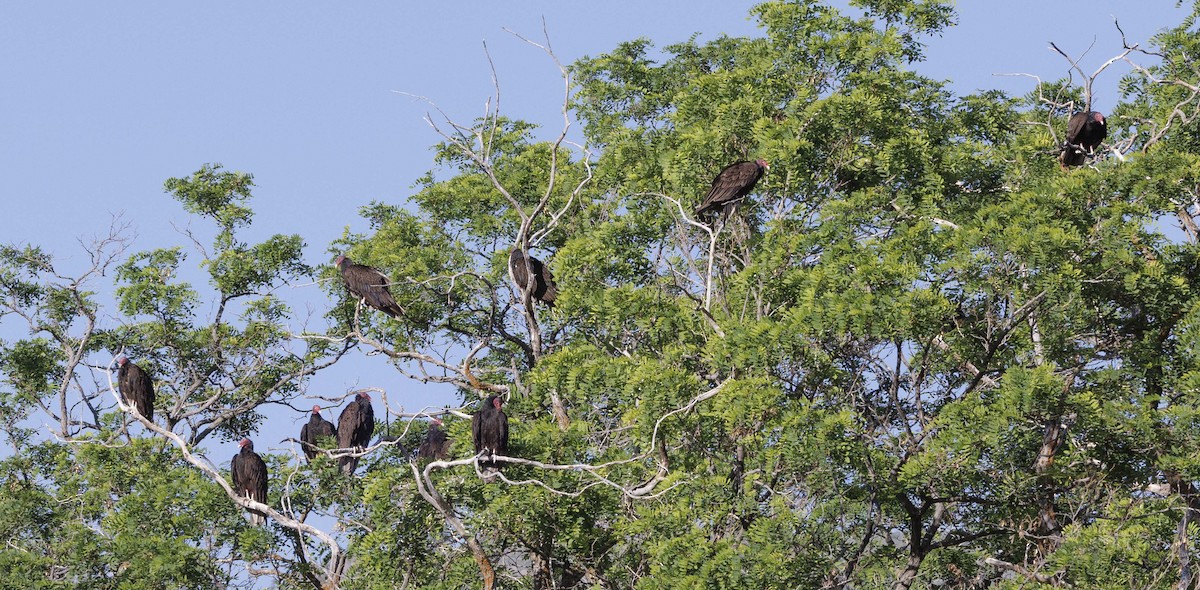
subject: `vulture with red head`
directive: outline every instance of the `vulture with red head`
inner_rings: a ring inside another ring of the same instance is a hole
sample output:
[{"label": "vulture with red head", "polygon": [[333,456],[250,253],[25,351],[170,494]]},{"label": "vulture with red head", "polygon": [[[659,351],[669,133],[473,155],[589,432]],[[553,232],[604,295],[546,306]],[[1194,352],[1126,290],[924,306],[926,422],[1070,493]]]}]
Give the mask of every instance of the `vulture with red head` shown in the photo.
[{"label": "vulture with red head", "polygon": [[488,468],[494,468],[497,464],[489,459],[494,455],[507,455],[507,448],[509,440],[507,415],[502,410],[503,401],[499,396],[490,395],[481,404],[479,409],[472,418],[471,427],[474,447],[477,455],[482,454],[489,458],[481,462],[481,466]]},{"label": "vulture with red head", "polygon": [[532,299],[543,302],[549,307],[553,307],[557,294],[557,288],[550,270],[538,259],[525,253],[521,248],[513,248],[510,253],[509,268],[512,279],[520,289],[530,293]]},{"label": "vulture with red head", "polygon": [[754,161],[742,161],[736,162],[724,168],[713,181],[709,191],[700,205],[695,208],[695,216],[700,218],[719,211],[724,212],[726,218],[732,208],[742,200],[752,190],[769,166],[768,162],[762,158]]},{"label": "vulture with red head", "polygon": [[303,450],[308,462],[312,461],[319,452],[318,440],[327,437],[336,438],[336,429],[332,422],[324,419],[320,413],[321,409],[319,405],[315,405],[312,409],[309,422],[303,426],[300,435]]},{"label": "vulture with red head", "polygon": [[1074,114],[1069,120],[1066,137],[1059,159],[1063,167],[1082,165],[1086,158],[1085,154],[1093,154],[1095,150],[1107,136],[1106,120],[1103,114],[1095,111],[1089,111]]},{"label": "vulture with red head", "polygon": [[452,441],[449,440],[447,434],[441,427],[443,423],[441,420],[433,419],[424,439],[418,449],[417,457],[421,459],[438,460],[443,460],[449,457],[449,452]]},{"label": "vulture with red head", "polygon": [[[355,400],[341,412],[336,431],[337,446],[342,449],[353,449],[360,450],[370,445],[370,441],[375,426],[373,409],[370,396],[366,392],[361,392],[356,395]],[[344,474],[348,476],[353,474],[357,466],[359,457],[351,456],[338,457],[339,466]]]},{"label": "vulture with red head", "polygon": [[134,406],[141,415],[149,421],[153,421],[155,395],[152,380],[145,371],[136,364],[130,361],[125,357],[121,357],[118,361],[118,389],[125,403]]},{"label": "vulture with red head", "polygon": [[[267,490],[268,478],[266,465],[262,458],[253,450],[253,443],[248,439],[242,439],[239,444],[240,452],[233,457],[231,464],[231,473],[235,492],[242,496],[264,504],[267,502]],[[259,525],[265,522],[265,514],[256,510],[251,510],[251,524]]]},{"label": "vulture with red head", "polygon": [[390,280],[386,275],[374,268],[354,263],[344,255],[339,255],[335,262],[341,273],[347,288],[351,293],[367,305],[383,312],[394,318],[398,317],[404,313],[393,297],[388,287]]}]

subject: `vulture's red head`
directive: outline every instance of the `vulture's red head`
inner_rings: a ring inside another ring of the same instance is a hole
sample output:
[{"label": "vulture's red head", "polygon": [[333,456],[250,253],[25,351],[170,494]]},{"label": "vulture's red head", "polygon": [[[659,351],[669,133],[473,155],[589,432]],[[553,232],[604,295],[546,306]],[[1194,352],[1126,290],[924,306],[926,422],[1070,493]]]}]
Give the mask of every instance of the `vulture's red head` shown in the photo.
[{"label": "vulture's red head", "polygon": [[320,414],[322,408],[318,405],[314,405],[311,411],[312,414]]},{"label": "vulture's red head", "polygon": [[501,409],[503,402],[502,398],[495,396],[492,401],[493,406],[497,409]]},{"label": "vulture's red head", "polygon": [[253,450],[253,443],[247,438],[243,438],[239,443],[239,447],[245,449]]},{"label": "vulture's red head", "polygon": [[1105,124],[1105,117],[1101,113],[1093,111],[1091,114],[1091,119],[1095,122],[1101,124]]},{"label": "vulture's red head", "polygon": [[435,418],[431,418],[431,423],[436,426],[441,426],[443,425],[443,421],[439,419]]},{"label": "vulture's red head", "polygon": [[757,165],[761,168],[769,170],[770,166],[768,162],[764,159],[759,158],[755,161]]},{"label": "vulture's red head", "polygon": [[361,392],[356,395],[356,399],[361,399],[370,402],[371,398],[368,393],[364,392]]},{"label": "vulture's red head", "polygon": [[117,360],[117,363],[118,367],[122,367],[126,365],[129,361],[127,357],[122,357]]},{"label": "vulture's red head", "polygon": [[349,264],[349,259],[344,255],[339,255],[335,260],[335,264],[339,269],[343,268]]}]

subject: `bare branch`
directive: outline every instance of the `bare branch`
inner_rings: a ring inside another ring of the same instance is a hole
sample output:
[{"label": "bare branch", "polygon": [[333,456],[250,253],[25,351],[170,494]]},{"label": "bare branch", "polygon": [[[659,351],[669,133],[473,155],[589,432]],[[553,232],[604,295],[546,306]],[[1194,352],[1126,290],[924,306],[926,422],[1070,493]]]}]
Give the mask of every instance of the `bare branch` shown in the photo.
[{"label": "bare branch", "polygon": [[254,500],[236,493],[210,460],[203,456],[194,454],[191,446],[177,434],[164,428],[140,415],[134,406],[126,405],[116,389],[111,369],[117,360],[115,356],[105,371],[108,378],[108,389],[120,409],[134,416],[145,428],[170,441],[178,448],[184,460],[199,470],[225,491],[230,500],[246,509],[262,512],[279,524],[300,534],[308,534],[318,539],[328,547],[330,552],[329,566],[325,568],[326,578],[331,582],[331,586],[336,587],[340,572],[337,566],[342,560],[344,551],[334,538],[326,532],[279,512],[269,505]]}]

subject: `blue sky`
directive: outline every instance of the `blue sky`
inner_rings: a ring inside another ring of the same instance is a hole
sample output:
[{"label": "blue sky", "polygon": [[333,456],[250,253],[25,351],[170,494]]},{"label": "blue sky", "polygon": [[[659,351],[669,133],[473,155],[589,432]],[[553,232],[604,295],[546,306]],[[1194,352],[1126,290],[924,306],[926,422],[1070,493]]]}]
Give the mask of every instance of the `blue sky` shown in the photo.
[{"label": "blue sky", "polygon": [[[104,233],[117,212],[134,226],[137,250],[188,244],[178,232],[190,219],[161,189],[166,177],[187,175],[209,161],[255,174],[256,236],[295,232],[305,237],[309,264],[328,263],[327,245],[347,228],[366,231],[356,209],[374,199],[397,204],[411,195],[414,181],[432,166],[430,147],[438,138],[422,119],[429,107],[396,91],[427,96],[459,121],[477,117],[493,90],[482,43],[486,40],[500,79],[504,114],[552,125],[557,121],[562,89],[556,68],[544,54],[503,31],[503,27],[540,39],[544,17],[554,48],[564,63],[610,50],[619,42],[645,36],[661,47],[699,33],[702,40],[757,32],[746,16],[750,3],[723,2],[537,1],[475,2],[452,0],[429,3],[139,2],[5,2],[0,7],[0,191],[5,213],[0,242],[39,244],[59,256],[65,273],[77,272],[86,260],[76,240]],[[1146,43],[1157,29],[1178,23],[1185,13],[1171,0],[1058,2],[1020,1],[961,1],[959,26],[928,42],[927,63],[916,67],[928,76],[951,79],[958,94],[991,87],[1022,95],[1032,89],[1032,79],[993,74],[1025,72],[1050,80],[1065,75],[1067,63],[1046,48],[1050,40],[1077,56],[1095,43],[1081,63],[1088,73],[1122,49],[1112,18],[1119,18],[1131,42]],[[384,387],[411,411],[429,403],[454,402],[448,392],[405,381],[377,357],[359,358],[330,370],[314,384],[326,396],[354,387]],[[1127,68],[1117,66],[1099,81],[1095,108],[1107,112],[1117,102],[1116,83]],[[271,442],[298,430],[301,417],[268,426]],[[320,315],[325,309],[321,291],[302,294]],[[0,325],[0,336],[11,337],[10,326]]]}]

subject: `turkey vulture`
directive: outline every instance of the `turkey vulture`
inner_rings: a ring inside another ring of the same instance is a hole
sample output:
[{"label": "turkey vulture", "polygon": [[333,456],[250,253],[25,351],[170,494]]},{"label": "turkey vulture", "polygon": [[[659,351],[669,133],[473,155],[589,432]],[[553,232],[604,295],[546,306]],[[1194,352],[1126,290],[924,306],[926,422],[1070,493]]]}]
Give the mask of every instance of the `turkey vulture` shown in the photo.
[{"label": "turkey vulture", "polygon": [[388,287],[390,281],[386,275],[376,269],[363,265],[353,263],[350,259],[343,255],[339,255],[335,262],[340,270],[348,290],[366,304],[383,312],[394,318],[398,317],[404,312],[392,296]]},{"label": "turkey vulture", "polygon": [[1083,163],[1084,157],[1081,152],[1094,153],[1095,148],[1099,146],[1107,136],[1106,122],[1103,114],[1095,111],[1088,111],[1074,114],[1069,120],[1066,137],[1059,159],[1064,168],[1068,166],[1079,165]]},{"label": "turkey vulture", "polygon": [[[494,455],[507,455],[508,429],[507,417],[501,408],[503,403],[502,399],[494,395],[489,395],[472,418],[471,426],[474,446],[477,455],[483,453],[490,457]],[[496,466],[495,462],[488,460],[483,462],[481,466],[491,468]]]},{"label": "turkey vulture", "polygon": [[309,463],[318,453],[318,439],[326,437],[332,437],[336,439],[336,429],[330,421],[324,419],[320,414],[321,409],[319,405],[315,405],[312,410],[309,422],[303,426],[300,435],[304,453]]},{"label": "turkey vulture", "polygon": [[533,299],[543,302],[549,307],[553,307],[557,292],[557,288],[551,273],[539,259],[525,253],[521,248],[513,248],[510,253],[509,264],[510,273],[518,288],[529,292]]},{"label": "turkey vulture", "polygon": [[722,170],[713,181],[710,189],[703,201],[695,210],[695,216],[700,217],[719,210],[728,213],[734,205],[740,202],[753,188],[770,164],[765,160],[759,159],[755,161],[741,161],[733,163]]},{"label": "turkey vulture", "polygon": [[[231,473],[235,492],[242,496],[264,504],[267,502],[267,492],[268,476],[265,462],[253,449],[253,443],[248,439],[242,439],[239,444],[240,452],[233,457],[231,464]],[[251,524],[259,525],[265,522],[265,514],[256,510],[251,510]]]},{"label": "turkey vulture", "polygon": [[118,361],[118,388],[125,403],[129,405],[133,405],[142,416],[149,421],[153,421],[155,394],[152,381],[148,374],[136,364],[130,361],[125,357],[121,357]]},{"label": "turkey vulture", "polygon": [[[375,426],[373,409],[370,396],[364,392],[359,392],[354,401],[341,412],[336,430],[338,447],[344,449],[356,449],[368,447]],[[343,473],[349,476],[353,474],[357,466],[359,457],[353,456],[345,456],[338,459],[340,467]]]},{"label": "turkey vulture", "polygon": [[437,419],[433,419],[425,437],[418,449],[417,457],[422,459],[441,460],[446,459],[449,455],[449,450],[452,443],[448,438],[446,432],[441,429],[442,421]]}]

